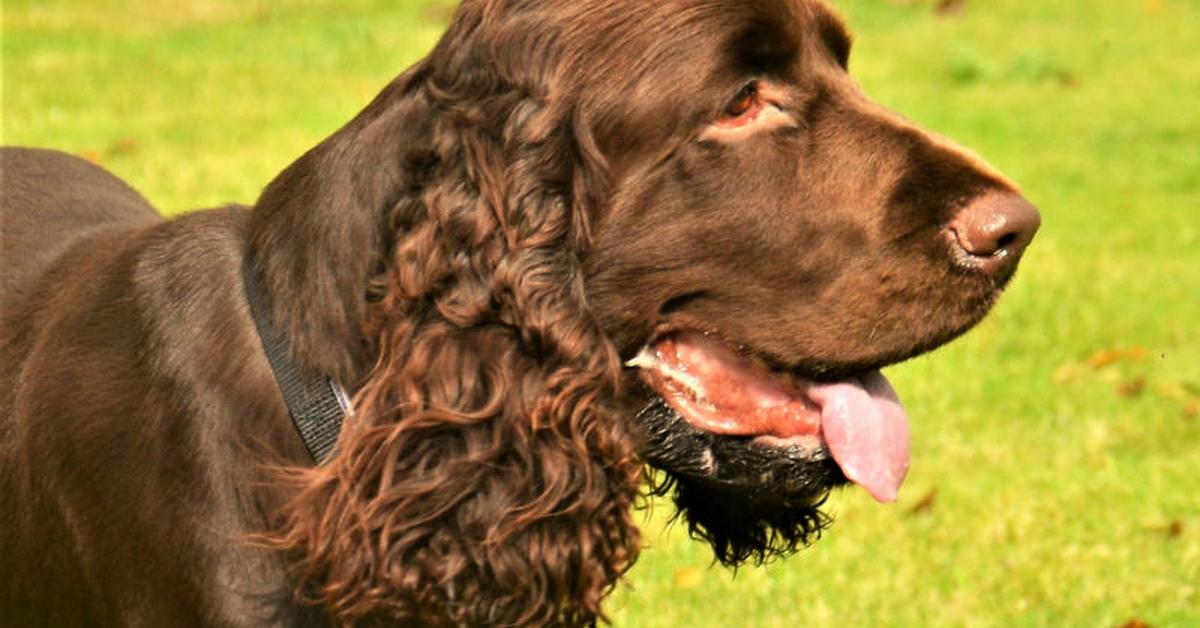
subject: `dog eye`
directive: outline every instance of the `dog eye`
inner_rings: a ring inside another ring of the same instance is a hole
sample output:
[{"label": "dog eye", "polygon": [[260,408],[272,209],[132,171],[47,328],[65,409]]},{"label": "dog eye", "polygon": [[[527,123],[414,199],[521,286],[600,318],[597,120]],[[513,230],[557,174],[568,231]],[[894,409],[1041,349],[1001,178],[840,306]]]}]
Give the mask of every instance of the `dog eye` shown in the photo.
[{"label": "dog eye", "polygon": [[758,94],[757,86],[757,82],[751,82],[742,88],[727,105],[723,113],[723,117],[728,118],[737,118],[749,112],[756,102]]},{"label": "dog eye", "polygon": [[762,99],[757,82],[751,82],[745,86],[729,101],[716,121],[717,125],[721,127],[739,127],[751,123],[756,119],[763,108]]},{"label": "dog eye", "polygon": [[773,83],[763,80],[755,80],[748,83],[738,90],[700,135],[699,140],[706,141],[734,142],[751,136],[759,132],[786,126],[795,126],[795,121],[786,111],[782,103],[786,98],[786,91]]}]

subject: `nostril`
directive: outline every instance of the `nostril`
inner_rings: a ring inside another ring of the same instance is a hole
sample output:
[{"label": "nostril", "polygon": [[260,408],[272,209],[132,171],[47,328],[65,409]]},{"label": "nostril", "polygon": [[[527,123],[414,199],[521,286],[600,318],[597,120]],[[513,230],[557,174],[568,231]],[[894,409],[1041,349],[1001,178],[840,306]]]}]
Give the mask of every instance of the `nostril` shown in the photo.
[{"label": "nostril", "polygon": [[1002,249],[1006,248],[1017,240],[1017,234],[1013,233],[1005,233],[997,242],[998,249]]}]

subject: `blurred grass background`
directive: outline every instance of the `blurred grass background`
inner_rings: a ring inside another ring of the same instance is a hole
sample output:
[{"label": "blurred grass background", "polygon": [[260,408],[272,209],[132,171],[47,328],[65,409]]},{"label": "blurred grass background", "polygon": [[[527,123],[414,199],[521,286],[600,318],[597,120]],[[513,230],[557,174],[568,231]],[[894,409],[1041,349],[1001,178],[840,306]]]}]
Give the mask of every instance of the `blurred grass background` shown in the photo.
[{"label": "blurred grass background", "polygon": [[[606,607],[616,626],[1196,626],[1200,624],[1200,6],[1197,0],[848,0],[838,3],[858,37],[851,70],[875,99],[977,151],[1018,182],[1043,211],[1044,226],[999,310],[961,341],[889,371],[913,421],[913,466],[899,504],[881,508],[855,489],[834,494],[828,506],[838,522],[816,546],[789,560],[736,574],[710,565],[708,549],[663,523],[670,510],[661,504],[645,520],[646,552]],[[413,0],[3,0],[1,138],[4,143],[54,147],[86,156],[109,167],[170,214],[231,201],[251,202],[274,174],[357,112],[391,78],[431,47],[452,11],[452,2]]]}]

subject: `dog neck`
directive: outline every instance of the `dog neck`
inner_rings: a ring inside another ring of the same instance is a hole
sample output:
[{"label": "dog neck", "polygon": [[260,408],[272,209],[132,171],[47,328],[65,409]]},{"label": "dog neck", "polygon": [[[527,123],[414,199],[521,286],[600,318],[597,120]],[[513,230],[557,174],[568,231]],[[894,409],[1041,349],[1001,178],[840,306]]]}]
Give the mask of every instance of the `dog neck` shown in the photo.
[{"label": "dog neck", "polygon": [[326,376],[305,372],[292,359],[290,345],[285,334],[280,331],[271,320],[270,307],[251,263],[248,261],[242,266],[246,298],[263,348],[293,422],[306,448],[314,460],[319,464],[327,460],[336,444],[344,417],[349,413],[350,405],[345,391],[337,382]]}]

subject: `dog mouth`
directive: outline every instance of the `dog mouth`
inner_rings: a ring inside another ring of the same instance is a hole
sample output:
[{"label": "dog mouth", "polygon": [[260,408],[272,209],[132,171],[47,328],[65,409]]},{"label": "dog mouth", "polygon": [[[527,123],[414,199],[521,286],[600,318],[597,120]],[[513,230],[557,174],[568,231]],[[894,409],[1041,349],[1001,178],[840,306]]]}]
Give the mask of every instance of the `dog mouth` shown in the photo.
[{"label": "dog mouth", "polygon": [[[789,468],[828,465],[830,457],[844,478],[861,486],[880,502],[894,502],[909,467],[909,431],[906,413],[889,381],[876,369],[830,382],[812,380],[788,371],[771,369],[763,360],[736,350],[712,334],[686,330],[668,334],[647,344],[626,366],[638,368],[640,377],[659,398],[642,414],[671,423],[672,429],[682,428],[708,443],[702,464],[693,474],[715,479],[725,478],[725,483],[749,477],[762,490],[778,489],[789,493],[801,487],[788,487]],[[742,469],[717,469],[716,451],[743,450],[736,456]],[[836,470],[819,474],[825,483],[836,483]],[[798,474],[808,479],[815,476],[809,468]]]}]

